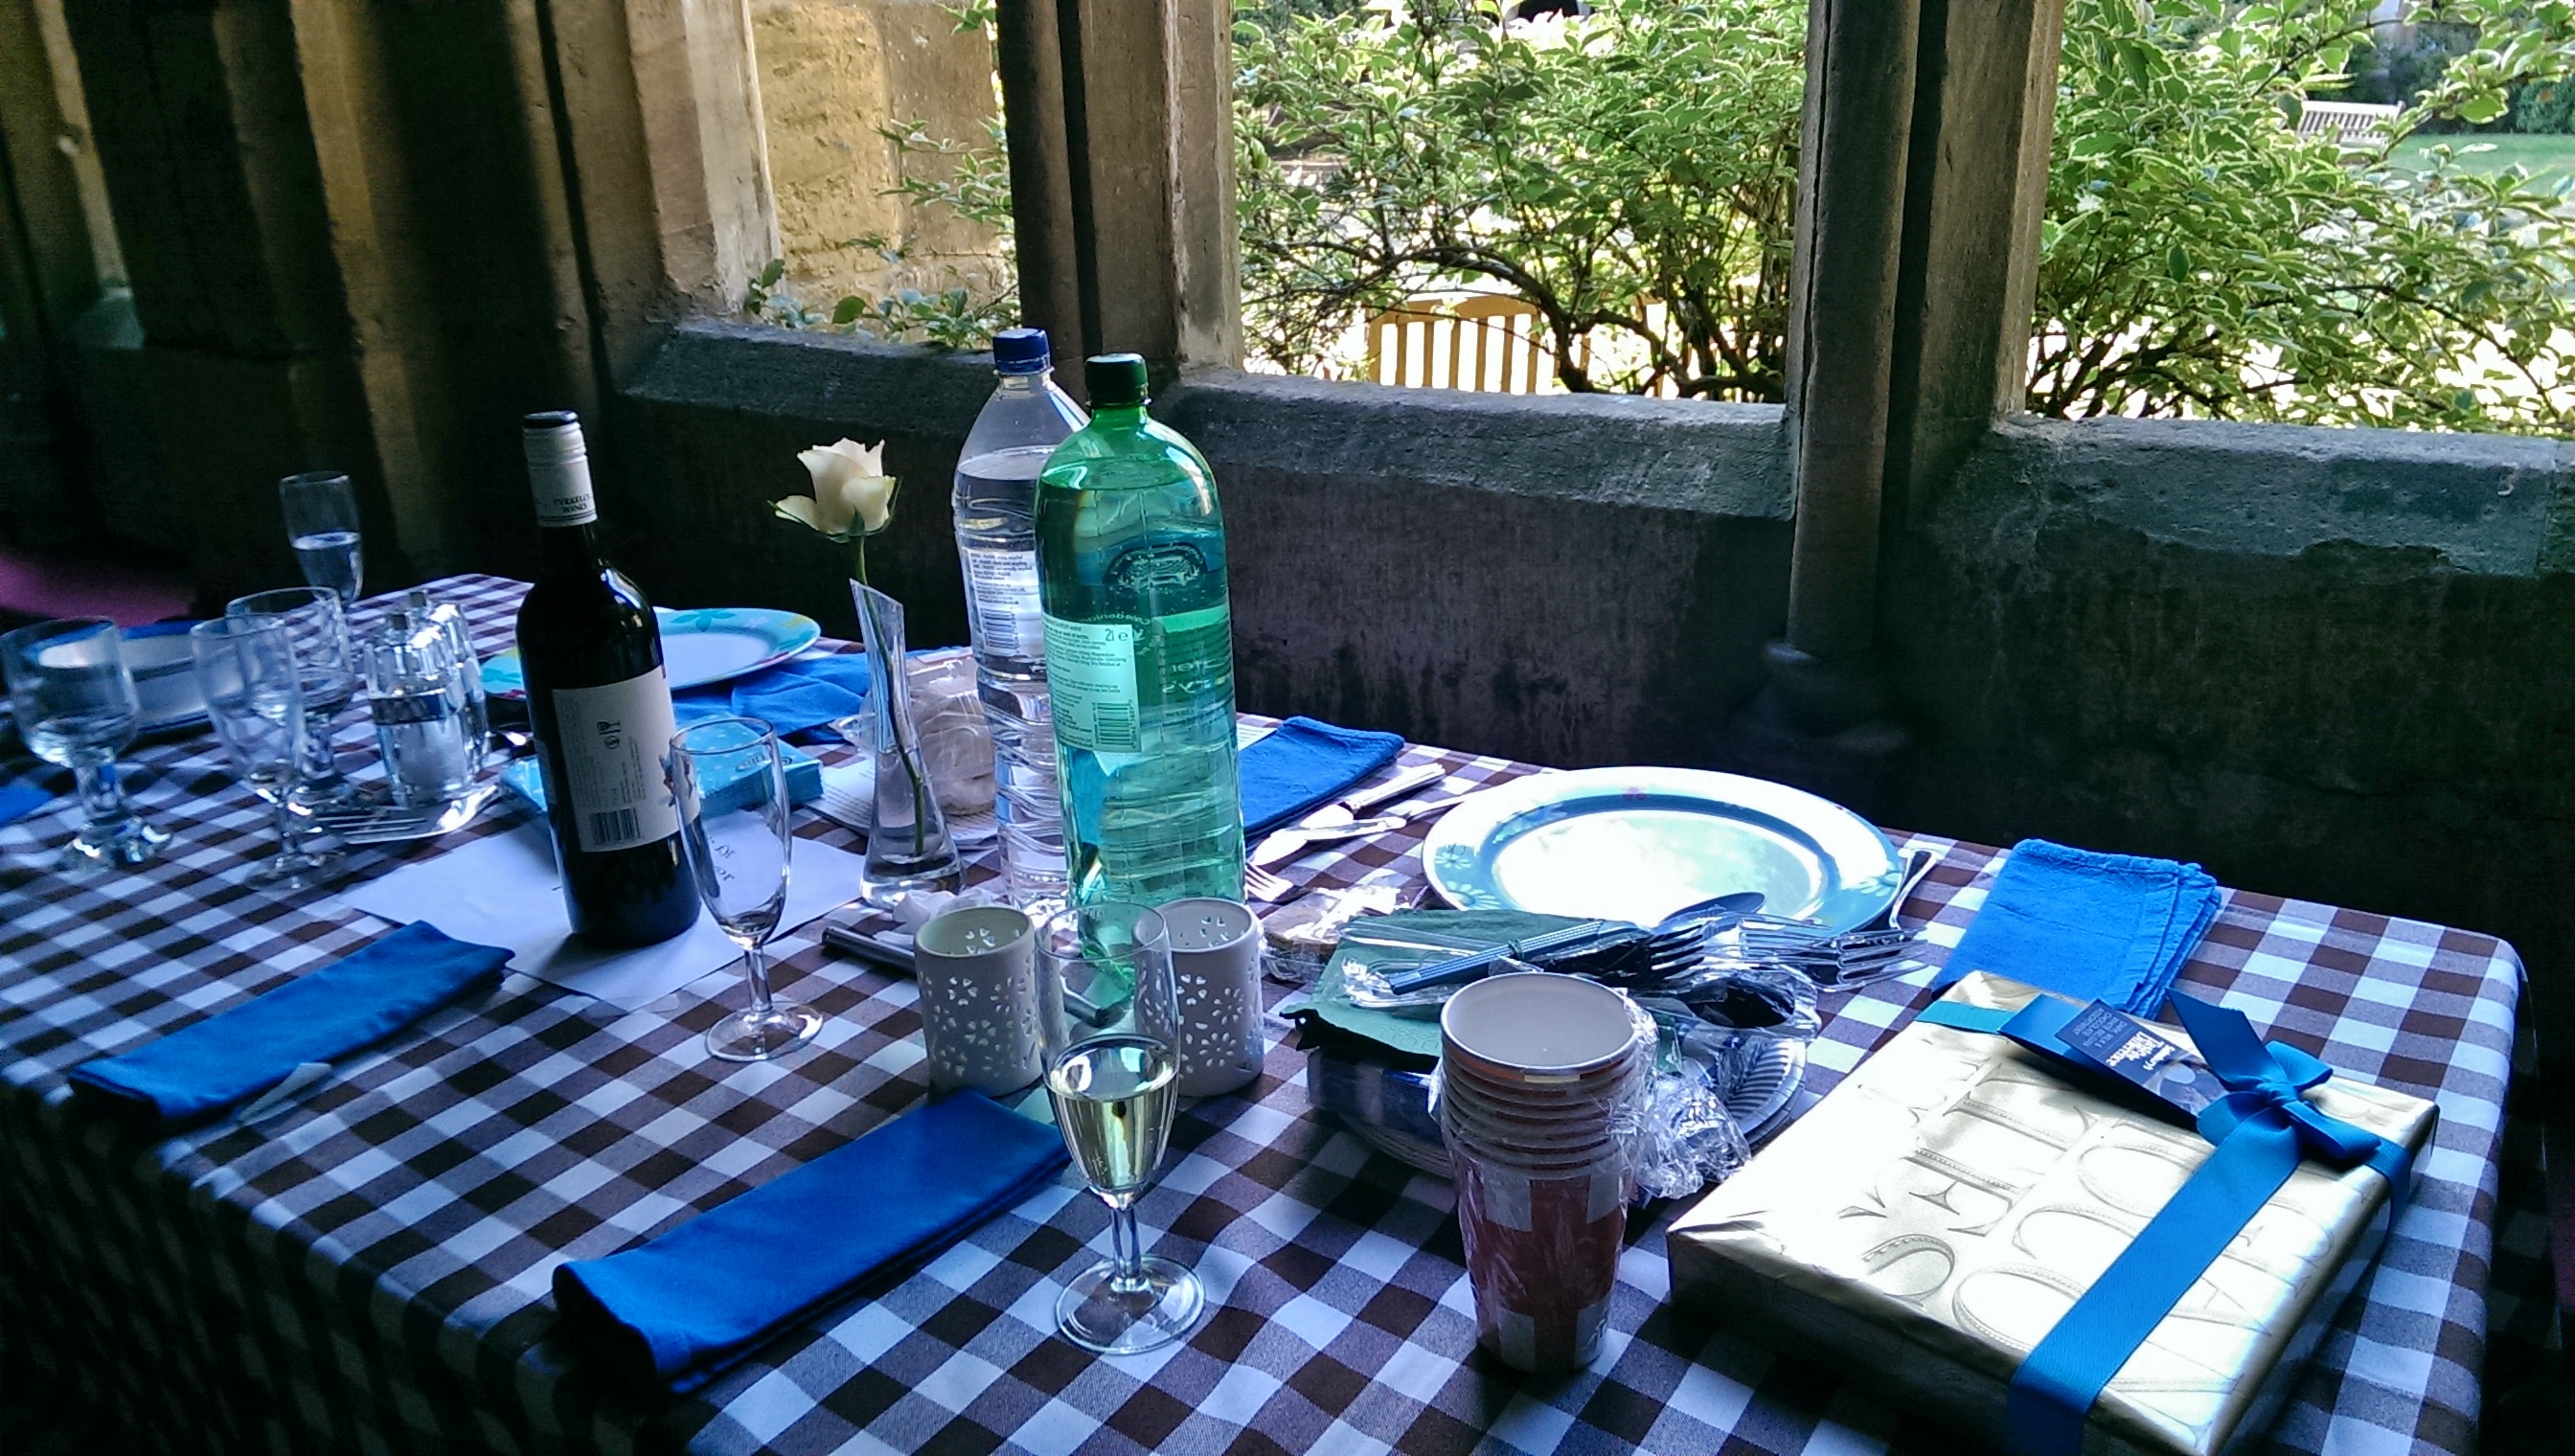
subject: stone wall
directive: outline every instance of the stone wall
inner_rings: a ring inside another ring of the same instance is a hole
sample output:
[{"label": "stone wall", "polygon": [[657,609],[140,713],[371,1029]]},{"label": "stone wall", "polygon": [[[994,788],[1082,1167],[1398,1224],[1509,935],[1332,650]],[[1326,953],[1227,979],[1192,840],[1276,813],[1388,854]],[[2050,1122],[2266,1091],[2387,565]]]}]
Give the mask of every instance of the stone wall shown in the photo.
[{"label": "stone wall", "polygon": [[[845,294],[881,299],[904,287],[934,293],[963,283],[982,296],[1006,283],[997,231],[959,218],[945,206],[916,207],[897,193],[906,163],[878,128],[923,122],[931,138],[955,145],[990,146],[988,127],[996,113],[990,46],[980,31],[960,32],[955,15],[936,0],[752,0],[753,28],[778,224],[788,268],[784,286],[807,307],[825,314]],[[908,254],[899,264],[851,241],[874,235]],[[915,169],[944,166],[940,159],[915,156]]]}]

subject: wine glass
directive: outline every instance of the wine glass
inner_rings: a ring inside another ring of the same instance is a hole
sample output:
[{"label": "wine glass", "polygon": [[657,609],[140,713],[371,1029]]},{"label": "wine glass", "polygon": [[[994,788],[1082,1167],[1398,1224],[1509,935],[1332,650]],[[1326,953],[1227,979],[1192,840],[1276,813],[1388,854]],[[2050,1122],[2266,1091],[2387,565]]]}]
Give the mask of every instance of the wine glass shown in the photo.
[{"label": "wine glass", "polygon": [[121,629],[104,618],[49,621],[0,636],[0,667],[4,667],[13,712],[27,745],[39,758],[73,768],[87,821],[58,857],[58,867],[68,873],[138,865],[152,858],[171,836],[140,818],[124,794],[115,757],[133,738],[140,712],[132,680],[123,660]]},{"label": "wine glass", "polygon": [[251,614],[201,622],[189,631],[196,672],[214,729],[233,765],[256,794],[274,807],[279,842],[278,853],[250,869],[246,882],[263,889],[298,890],[325,884],[342,866],[337,852],[314,853],[298,849],[293,796],[305,764],[304,741],[309,729],[302,693],[301,668],[291,628],[279,618]]},{"label": "wine glass", "polygon": [[793,835],[783,759],[776,733],[763,722],[726,716],[693,723],[673,737],[668,758],[669,779],[680,811],[687,854],[702,901],[721,929],[743,948],[751,1008],[722,1018],[706,1035],[708,1049],[718,1058],[733,1061],[767,1060],[790,1053],[811,1041],[821,1026],[821,1014],[806,1005],[773,1001],[762,946],[776,933],[783,915],[790,875]]},{"label": "wine glass", "polygon": [[297,665],[306,727],[302,749],[305,760],[296,780],[295,803],[308,808],[347,802],[356,790],[340,772],[332,743],[336,718],[352,702],[357,682],[354,657],[340,596],[329,588],[303,587],[267,591],[235,599],[227,605],[227,617],[266,616],[277,618],[285,625]]},{"label": "wine glass", "polygon": [[1203,1308],[1204,1294],[1194,1273],[1172,1260],[1144,1254],[1134,1208],[1163,1158],[1175,1111],[1178,1075],[1178,1003],[1167,926],[1157,911],[1140,905],[1106,901],[1062,911],[1041,926],[1036,947],[1040,1044],[1059,1127],[1087,1183],[1111,1208],[1114,1256],[1073,1279],[1058,1302],[1059,1328],[1074,1343],[1101,1353],[1130,1354],[1158,1348],[1184,1337]]},{"label": "wine glass", "polygon": [[345,473],[320,471],[285,476],[279,483],[280,502],[288,534],[308,585],[333,591],[346,608],[360,597],[363,571],[360,524],[351,481]]}]

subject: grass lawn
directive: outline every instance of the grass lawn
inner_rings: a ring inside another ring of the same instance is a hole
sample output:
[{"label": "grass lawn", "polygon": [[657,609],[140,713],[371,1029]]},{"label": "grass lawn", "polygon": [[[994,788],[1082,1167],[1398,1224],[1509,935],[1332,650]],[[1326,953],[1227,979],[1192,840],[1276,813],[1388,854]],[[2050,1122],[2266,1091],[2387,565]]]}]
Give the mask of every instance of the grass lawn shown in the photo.
[{"label": "grass lawn", "polygon": [[[2397,148],[2393,159],[2400,165],[2420,168],[2422,155],[2435,147],[2447,145],[2458,155],[2457,164],[2465,169],[2492,173],[2517,164],[2527,169],[2536,180],[2547,181],[2575,174],[2575,135],[2553,135],[2503,133],[2434,136],[2410,139]],[[2491,145],[2492,150],[2469,153],[2467,147]]]}]

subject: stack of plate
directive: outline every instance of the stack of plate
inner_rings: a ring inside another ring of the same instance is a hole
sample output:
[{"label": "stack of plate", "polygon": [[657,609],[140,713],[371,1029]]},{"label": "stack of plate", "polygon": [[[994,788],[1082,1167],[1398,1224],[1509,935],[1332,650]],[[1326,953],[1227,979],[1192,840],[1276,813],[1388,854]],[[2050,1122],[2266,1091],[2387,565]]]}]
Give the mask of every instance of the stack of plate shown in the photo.
[{"label": "stack of plate", "polygon": [[[810,618],[789,612],[752,608],[727,608],[678,611],[656,608],[669,684],[675,692],[726,682],[779,665],[814,647],[822,637],[821,627]],[[487,694],[505,697],[524,697],[525,681],[519,651],[514,647],[481,664]]]},{"label": "stack of plate", "polygon": [[1728,893],[1758,891],[1767,915],[1815,919],[1841,930],[1864,923],[1886,907],[1901,885],[1901,864],[1887,836],[1853,812],[1801,789],[1735,774],[1677,768],[1615,767],[1535,774],[1476,792],[1445,812],[1430,832],[1420,854],[1432,885],[1448,903],[1463,909],[1512,909],[1651,925],[1678,908]]}]

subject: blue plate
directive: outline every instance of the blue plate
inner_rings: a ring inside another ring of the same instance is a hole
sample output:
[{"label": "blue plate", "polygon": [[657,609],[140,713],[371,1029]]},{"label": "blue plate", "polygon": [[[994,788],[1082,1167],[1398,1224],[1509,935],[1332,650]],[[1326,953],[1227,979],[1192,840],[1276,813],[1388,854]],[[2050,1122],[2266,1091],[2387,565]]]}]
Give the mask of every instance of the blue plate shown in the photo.
[{"label": "blue plate", "polygon": [[[808,617],[779,610],[741,608],[676,611],[656,607],[669,683],[674,692],[725,682],[778,665],[814,647],[823,636],[819,625]],[[483,662],[483,683],[488,694],[524,697],[525,683],[518,651],[515,647]]]},{"label": "blue plate", "polygon": [[1900,886],[1901,870],[1893,845],[1877,828],[1841,805],[1783,784],[1713,771],[1651,767],[1612,767],[1537,774],[1472,794],[1439,817],[1420,852],[1432,885],[1447,902],[1461,909],[1503,908],[1651,924],[1679,907],[1721,894],[1750,890],[1765,894],[1763,913],[1816,919],[1842,930],[1865,922],[1886,908]]}]

